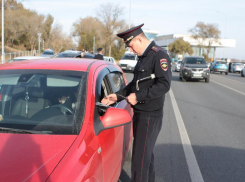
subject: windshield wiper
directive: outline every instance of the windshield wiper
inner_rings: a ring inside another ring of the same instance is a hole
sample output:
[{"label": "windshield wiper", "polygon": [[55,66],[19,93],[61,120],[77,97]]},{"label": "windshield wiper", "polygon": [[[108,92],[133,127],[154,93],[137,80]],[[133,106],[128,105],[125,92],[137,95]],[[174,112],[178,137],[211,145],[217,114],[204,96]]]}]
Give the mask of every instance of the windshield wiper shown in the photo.
[{"label": "windshield wiper", "polygon": [[10,133],[18,133],[33,134],[47,134],[45,132],[39,131],[25,130],[20,129],[16,129],[10,128],[0,127],[0,131],[6,131]]}]

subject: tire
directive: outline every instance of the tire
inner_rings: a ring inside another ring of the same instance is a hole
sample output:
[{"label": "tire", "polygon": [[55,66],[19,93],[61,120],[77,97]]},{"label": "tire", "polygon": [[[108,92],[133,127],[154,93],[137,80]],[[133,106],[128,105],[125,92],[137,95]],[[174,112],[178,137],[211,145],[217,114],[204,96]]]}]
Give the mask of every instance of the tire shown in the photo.
[{"label": "tire", "polygon": [[215,72],[213,68],[212,72],[214,75]]},{"label": "tire", "polygon": [[241,71],[241,77],[244,77],[243,71]]},{"label": "tire", "polygon": [[210,77],[209,77],[205,79],[205,83],[209,83]]},{"label": "tire", "polygon": [[222,74],[222,72],[219,73]]},{"label": "tire", "polygon": [[225,72],[225,75],[228,75],[228,72]]}]

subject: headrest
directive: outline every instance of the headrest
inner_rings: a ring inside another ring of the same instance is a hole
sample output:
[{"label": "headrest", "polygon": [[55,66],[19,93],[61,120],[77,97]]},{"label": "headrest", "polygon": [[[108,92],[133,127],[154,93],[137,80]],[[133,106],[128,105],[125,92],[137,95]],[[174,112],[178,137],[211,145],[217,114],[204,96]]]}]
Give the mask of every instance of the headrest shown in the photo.
[{"label": "headrest", "polygon": [[42,98],[44,95],[43,90],[41,88],[35,87],[29,87],[28,90],[29,97],[38,97]]}]

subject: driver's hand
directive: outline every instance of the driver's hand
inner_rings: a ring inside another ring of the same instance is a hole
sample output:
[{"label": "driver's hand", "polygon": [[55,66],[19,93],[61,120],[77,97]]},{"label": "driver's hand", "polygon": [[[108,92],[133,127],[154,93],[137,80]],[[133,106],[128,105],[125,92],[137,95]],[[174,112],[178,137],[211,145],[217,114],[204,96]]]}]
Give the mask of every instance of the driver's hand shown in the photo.
[{"label": "driver's hand", "polygon": [[102,99],[101,102],[102,104],[109,105],[114,104],[117,100],[117,95],[115,94],[111,94],[107,96]]}]

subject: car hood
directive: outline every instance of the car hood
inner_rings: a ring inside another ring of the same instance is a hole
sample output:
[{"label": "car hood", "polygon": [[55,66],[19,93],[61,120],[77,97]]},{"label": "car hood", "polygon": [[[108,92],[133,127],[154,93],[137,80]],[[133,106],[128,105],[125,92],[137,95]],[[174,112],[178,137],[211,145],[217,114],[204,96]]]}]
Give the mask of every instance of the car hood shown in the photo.
[{"label": "car hood", "polygon": [[194,68],[207,68],[209,67],[205,64],[185,64],[185,67]]},{"label": "car hood", "polygon": [[75,135],[47,135],[25,134],[14,134],[0,133],[0,171],[1,181],[45,181],[65,154],[77,136]]},{"label": "car hood", "polygon": [[137,60],[130,60],[124,59],[126,60],[121,60],[120,59],[119,64],[123,64],[136,65],[137,64]]}]

